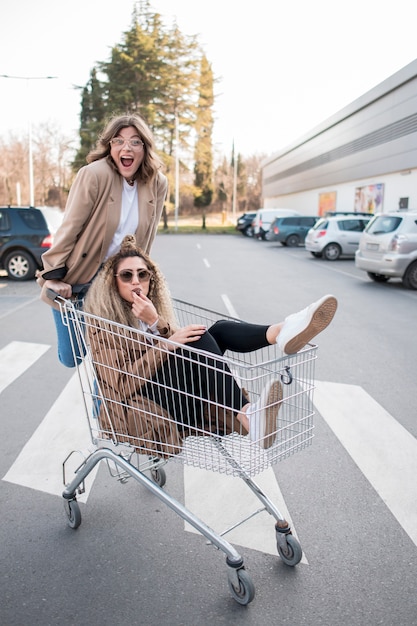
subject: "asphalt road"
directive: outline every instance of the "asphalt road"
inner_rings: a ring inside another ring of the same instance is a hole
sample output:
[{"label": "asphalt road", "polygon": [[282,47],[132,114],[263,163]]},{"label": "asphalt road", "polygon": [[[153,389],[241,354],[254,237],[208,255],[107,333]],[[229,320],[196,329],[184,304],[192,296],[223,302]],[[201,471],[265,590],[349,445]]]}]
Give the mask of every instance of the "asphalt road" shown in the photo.
[{"label": "asphalt road", "polygon": [[[272,324],[328,292],[335,294],[340,304],[333,324],[318,338],[315,438],[312,446],[272,468],[307,559],[295,568],[284,566],[277,554],[237,545],[256,588],[255,600],[245,608],[237,604],[229,593],[224,555],[206,544],[201,536],[184,530],[184,521],[133,480],[122,486],[101,466],[86,503],[81,503],[82,525],[75,531],[69,528],[62,510],[62,499],[37,484],[37,477],[57,446],[52,432],[41,428],[55,403],[60,400],[74,373],[57,363],[52,315],[39,299],[36,283],[17,284],[0,277],[0,401],[3,430],[0,460],[1,521],[1,556],[0,619],[3,626],[41,626],[97,624],[188,626],[211,624],[318,626],[417,625],[417,560],[416,413],[417,337],[415,331],[417,292],[405,291],[399,282],[374,284],[348,260],[328,262],[312,258],[303,248],[292,249],[235,236],[159,235],[152,251],[167,277],[174,296],[223,313],[233,312],[249,321]],[[182,464],[167,464],[167,490],[181,502],[186,497]],[[16,346],[26,354],[39,348],[39,356],[13,378]],[[29,486],[22,484],[13,468],[22,456],[32,480]],[[29,455],[28,447],[37,435],[42,458]],[[199,497],[213,508],[207,484],[202,480]],[[71,432],[71,397],[61,410]]]}]

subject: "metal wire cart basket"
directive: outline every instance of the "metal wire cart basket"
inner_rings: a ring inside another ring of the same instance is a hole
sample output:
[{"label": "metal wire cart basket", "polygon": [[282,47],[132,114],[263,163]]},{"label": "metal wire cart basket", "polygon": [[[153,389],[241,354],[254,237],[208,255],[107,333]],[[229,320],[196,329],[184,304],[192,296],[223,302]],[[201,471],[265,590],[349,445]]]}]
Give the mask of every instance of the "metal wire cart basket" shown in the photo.
[{"label": "metal wire cart basket", "polygon": [[[186,346],[85,313],[71,302],[57,297],[62,316],[69,329],[94,450],[75,471],[74,477],[67,483],[64,461],[64,502],[69,525],[75,529],[81,524],[81,514],[76,494],[83,492],[85,479],[100,461],[106,461],[111,474],[123,482],[133,477],[226,555],[229,589],[236,602],[246,605],[253,600],[255,593],[253,582],[244,567],[243,558],[225,538],[215,532],[163,489],[167,479],[164,465],[168,462],[178,462],[211,471],[237,476],[245,482],[262,504],[260,511],[267,511],[275,520],[277,551],[287,565],[296,566],[302,558],[302,550],[288,523],[252,478],[272,465],[310,445],[313,437],[313,408],[314,370],[317,348],[311,345],[294,355],[283,357],[276,345],[249,353],[226,352],[223,357],[193,349],[192,344]],[[267,445],[263,438],[251,440],[236,417],[236,411],[226,404],[220,388],[232,376],[253,402],[259,398],[262,390],[268,382],[278,380],[280,384],[279,410],[275,428]],[[208,400],[195,395],[192,380],[186,391],[179,391],[172,383],[171,372],[186,374],[190,361],[199,363],[200,385],[209,385],[215,373],[218,387]],[[210,326],[219,319],[233,319],[176,299],[174,305],[179,325],[184,326],[192,323]],[[153,363],[139,364],[135,356],[151,346]],[[90,351],[91,337],[98,332],[103,354]],[[169,362],[169,375],[154,374],[160,364]],[[164,394],[171,411],[162,410],[157,400]],[[177,414],[178,400],[189,409],[187,416]],[[125,359],[121,368],[121,353]],[[126,353],[130,359],[126,368]],[[148,370],[155,372],[150,379]]]}]

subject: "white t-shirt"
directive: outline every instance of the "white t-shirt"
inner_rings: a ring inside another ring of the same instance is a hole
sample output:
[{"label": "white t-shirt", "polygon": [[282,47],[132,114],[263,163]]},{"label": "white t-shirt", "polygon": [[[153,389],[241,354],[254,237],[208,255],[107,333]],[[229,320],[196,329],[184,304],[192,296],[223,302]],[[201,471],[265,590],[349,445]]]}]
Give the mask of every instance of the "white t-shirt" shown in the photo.
[{"label": "white t-shirt", "polygon": [[129,185],[125,179],[123,179],[122,204],[119,224],[105,257],[105,260],[120,250],[120,246],[124,237],[129,234],[135,235],[138,225],[138,221],[139,217],[138,212],[138,207],[137,184],[135,180],[133,186]]}]

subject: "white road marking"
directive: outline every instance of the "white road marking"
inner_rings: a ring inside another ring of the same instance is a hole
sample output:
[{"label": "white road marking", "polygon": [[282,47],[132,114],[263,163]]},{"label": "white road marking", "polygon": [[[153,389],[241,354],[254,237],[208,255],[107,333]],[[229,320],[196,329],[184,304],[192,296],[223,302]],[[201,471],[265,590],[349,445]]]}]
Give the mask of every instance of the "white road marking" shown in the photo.
[{"label": "white road marking", "polygon": [[[359,386],[317,381],[314,402],[316,408],[413,542],[417,545],[417,440]],[[66,479],[71,480],[70,470],[75,470],[88,452],[91,441],[78,375],[75,373],[5,476],[6,481],[60,496],[63,490],[62,475],[62,462],[73,449],[83,451],[72,456]],[[221,532],[261,507],[261,503],[241,479],[184,465],[185,505],[217,532]],[[15,380],[49,349],[48,345],[13,342],[0,351],[0,392]],[[227,534],[226,538],[231,542],[267,553],[277,554],[273,516],[263,512]],[[295,530],[273,470],[269,469],[253,478],[290,524],[295,535]],[[78,498],[86,502],[96,474],[96,469],[86,480],[86,494]],[[229,313],[239,317],[227,297],[222,296]],[[186,530],[193,530],[187,523]]]},{"label": "white road marking", "polygon": [[[185,506],[217,533],[221,533],[234,525],[262,507],[262,503],[245,484],[243,480],[239,478],[188,466],[184,467]],[[225,535],[225,539],[231,543],[274,555],[278,555],[276,543],[275,520],[268,512],[263,511]],[[295,537],[296,533],[272,467],[267,470],[254,477],[254,481],[262,490],[289,523]],[[198,532],[186,522],[185,530],[191,532]],[[302,563],[308,563],[307,558],[303,555]]]},{"label": "white road marking", "polygon": [[238,318],[238,315],[230,300],[226,294],[222,294],[221,297],[228,313],[231,317]]},{"label": "white road marking", "polygon": [[[80,465],[87,454],[91,439],[77,372],[75,373],[30,439],[23,448],[15,461],[3,479],[9,482],[56,495],[61,495],[63,490],[62,469],[62,463],[73,450],[80,451],[72,456],[69,464],[67,476],[68,483],[74,475],[70,473]],[[86,493],[77,497],[79,501],[85,502],[91,489],[97,470],[97,466],[86,479]]]},{"label": "white road marking", "polygon": [[10,310],[7,310],[4,314],[0,315],[0,320],[8,316],[13,314],[17,311],[25,307],[33,302],[35,302],[39,300],[39,296],[37,296],[33,298],[28,300],[26,299],[19,305]]},{"label": "white road marking", "polygon": [[347,451],[413,542],[417,546],[417,440],[380,405],[359,386],[326,382],[317,382],[314,399],[314,404]]},{"label": "white road marking", "polygon": [[204,257],[203,262],[207,268],[210,268],[211,267],[209,261],[205,258]]},{"label": "white road marking", "polygon": [[0,350],[0,393],[18,378],[42,356],[50,347],[49,345],[25,342],[13,341]]}]

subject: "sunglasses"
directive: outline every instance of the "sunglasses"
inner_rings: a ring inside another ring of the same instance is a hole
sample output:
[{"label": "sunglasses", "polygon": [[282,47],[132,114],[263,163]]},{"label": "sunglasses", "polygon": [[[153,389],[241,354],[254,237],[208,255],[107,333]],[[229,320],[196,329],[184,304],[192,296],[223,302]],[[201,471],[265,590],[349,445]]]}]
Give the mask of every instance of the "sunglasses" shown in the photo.
[{"label": "sunglasses", "polygon": [[135,271],[129,270],[123,270],[114,276],[117,277],[124,283],[128,283],[132,282],[134,276],[136,273],[139,282],[146,282],[150,280],[152,276],[152,274],[149,270],[145,269],[140,269]]}]

